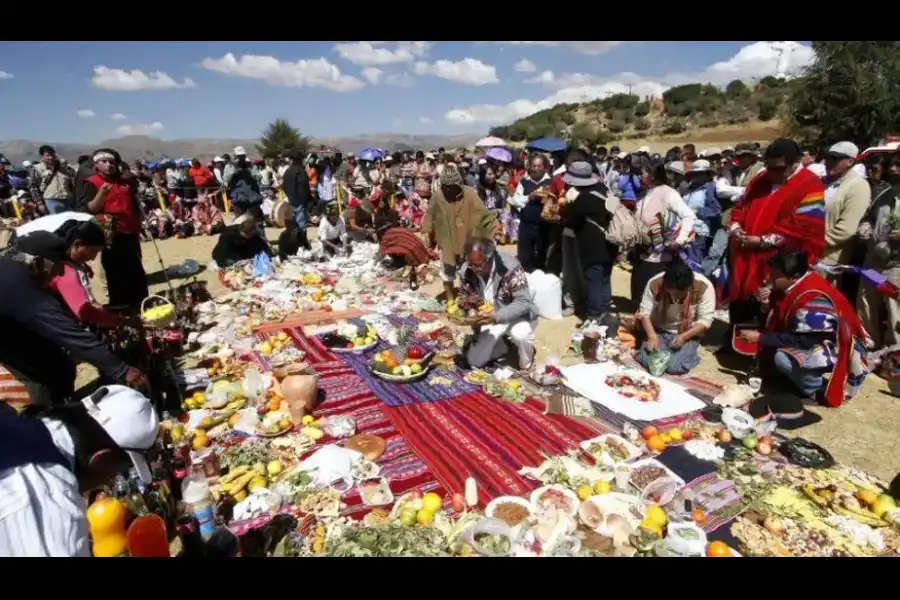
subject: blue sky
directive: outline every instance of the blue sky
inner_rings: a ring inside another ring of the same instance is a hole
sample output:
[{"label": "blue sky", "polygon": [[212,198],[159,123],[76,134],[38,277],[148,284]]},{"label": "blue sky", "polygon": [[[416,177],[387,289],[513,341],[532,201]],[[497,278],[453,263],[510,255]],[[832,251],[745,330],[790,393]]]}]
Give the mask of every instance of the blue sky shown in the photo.
[{"label": "blue sky", "polygon": [[750,80],[771,74],[796,72],[813,58],[807,42],[544,42],[184,42],[106,42],[0,43],[0,139],[94,142],[129,133],[145,133],[166,139],[211,137],[254,138],[273,118],[284,117],[305,134],[326,137],[380,132],[435,133],[481,132],[562,101],[582,101],[630,89],[642,95],[659,94],[669,86],[692,81],[707,81],[723,85],[735,78]]}]

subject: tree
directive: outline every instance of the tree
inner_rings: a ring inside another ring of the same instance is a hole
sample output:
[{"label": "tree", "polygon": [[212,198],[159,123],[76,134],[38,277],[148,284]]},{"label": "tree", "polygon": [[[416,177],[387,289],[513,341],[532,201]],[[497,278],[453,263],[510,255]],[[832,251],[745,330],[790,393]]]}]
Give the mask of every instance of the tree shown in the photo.
[{"label": "tree", "polygon": [[570,136],[570,141],[573,146],[580,146],[596,142],[598,130],[597,126],[593,122],[587,121],[581,121],[573,125]]},{"label": "tree", "polygon": [[894,133],[900,122],[900,41],[813,41],[812,46],[816,54],[815,61],[806,71],[802,82],[792,87],[788,100],[787,123],[792,133],[813,129],[817,131],[820,145],[827,146],[845,139],[865,148],[885,135]]},{"label": "tree", "polygon": [[776,116],[778,108],[778,104],[776,100],[772,98],[763,98],[759,103],[759,107],[758,116],[761,121],[768,121]]},{"label": "tree", "polygon": [[276,158],[280,156],[290,156],[296,153],[307,153],[310,145],[310,138],[304,136],[296,129],[290,126],[287,120],[278,118],[267,126],[261,136],[260,143],[255,146],[264,158]]},{"label": "tree", "polygon": [[730,98],[743,98],[750,95],[750,91],[744,82],[739,79],[735,79],[728,84],[725,91],[726,95]]}]

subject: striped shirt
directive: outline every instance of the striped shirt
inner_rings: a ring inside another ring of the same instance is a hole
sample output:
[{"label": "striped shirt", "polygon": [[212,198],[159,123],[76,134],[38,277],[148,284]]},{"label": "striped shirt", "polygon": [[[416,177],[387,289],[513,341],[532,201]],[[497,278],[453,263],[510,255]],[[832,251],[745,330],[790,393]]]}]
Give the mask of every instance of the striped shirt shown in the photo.
[{"label": "striped shirt", "polygon": [[[56,464],[25,464],[0,472],[0,557],[90,557],[89,529],[84,504],[75,475],[71,470]],[[74,442],[63,424],[55,420],[43,419],[57,447],[68,460],[74,461]]]}]

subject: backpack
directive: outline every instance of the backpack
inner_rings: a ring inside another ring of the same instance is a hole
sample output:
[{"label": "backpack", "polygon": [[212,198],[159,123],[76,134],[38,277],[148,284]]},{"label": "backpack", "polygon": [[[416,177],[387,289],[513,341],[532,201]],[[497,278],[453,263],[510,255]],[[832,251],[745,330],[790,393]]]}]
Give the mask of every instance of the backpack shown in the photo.
[{"label": "backpack", "polygon": [[604,228],[590,218],[586,220],[595,226],[603,232],[607,241],[626,250],[639,245],[645,245],[649,243],[649,228],[614,196],[606,196],[596,191],[590,191],[591,194],[603,200],[606,208],[611,213],[611,219],[608,228]]}]

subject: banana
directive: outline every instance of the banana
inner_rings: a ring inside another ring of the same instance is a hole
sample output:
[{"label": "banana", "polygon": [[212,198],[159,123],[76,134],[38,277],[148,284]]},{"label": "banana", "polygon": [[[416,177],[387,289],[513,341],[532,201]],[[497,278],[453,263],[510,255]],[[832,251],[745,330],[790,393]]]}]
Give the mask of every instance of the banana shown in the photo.
[{"label": "banana", "polygon": [[257,473],[251,472],[252,473],[247,473],[241,476],[229,486],[228,492],[231,496],[235,496],[245,488],[253,478],[257,476]]},{"label": "banana", "polygon": [[303,427],[300,433],[313,440],[319,440],[324,436],[324,432],[316,428],[312,427]]},{"label": "banana", "polygon": [[233,469],[227,474],[218,479],[218,483],[221,485],[225,485],[229,484],[240,476],[244,475],[250,471],[250,466],[240,466]]},{"label": "banana", "polygon": [[247,403],[247,398],[241,398],[231,402],[225,406],[225,410],[238,410],[244,407]]}]

